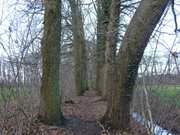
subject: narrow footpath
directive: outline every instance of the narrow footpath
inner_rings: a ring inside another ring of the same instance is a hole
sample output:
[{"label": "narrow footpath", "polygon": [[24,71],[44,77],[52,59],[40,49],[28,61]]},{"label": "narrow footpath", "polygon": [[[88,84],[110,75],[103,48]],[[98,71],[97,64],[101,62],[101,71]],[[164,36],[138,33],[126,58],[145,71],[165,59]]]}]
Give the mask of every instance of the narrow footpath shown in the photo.
[{"label": "narrow footpath", "polygon": [[[104,129],[103,125],[99,122],[100,119],[104,114],[106,110],[106,104],[107,104],[101,97],[97,95],[95,91],[88,91],[82,96],[76,97],[76,98],[65,101],[63,105],[63,114],[65,118],[65,121],[64,126],[60,127],[56,127],[52,126],[53,127],[45,126],[46,125],[41,126],[41,131],[45,132],[44,133],[43,135],[113,135],[109,133],[107,129]],[[135,135],[147,135],[143,127],[136,123],[132,122],[132,128],[133,126],[132,134]]]}]

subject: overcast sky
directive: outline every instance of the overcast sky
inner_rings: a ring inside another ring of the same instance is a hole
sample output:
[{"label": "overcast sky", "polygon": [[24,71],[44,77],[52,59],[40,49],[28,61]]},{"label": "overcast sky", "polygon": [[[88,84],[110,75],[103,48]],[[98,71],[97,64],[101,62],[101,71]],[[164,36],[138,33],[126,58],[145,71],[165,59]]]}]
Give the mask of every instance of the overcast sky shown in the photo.
[{"label": "overcast sky", "polygon": [[[174,29],[175,29],[174,21],[171,9],[170,7],[169,10],[161,26],[161,34],[158,42],[154,39],[152,39],[147,48],[145,54],[149,54],[153,52],[156,47],[157,42],[158,43],[157,48],[158,48],[157,53],[159,55],[164,56],[168,54],[171,47],[173,46],[172,50],[175,51],[180,52],[180,34],[175,35]],[[0,0],[0,42],[6,42],[8,38],[9,26],[14,22],[22,21],[21,15],[22,15],[19,11],[24,8],[23,4],[22,4],[24,0]],[[180,2],[179,0],[175,0],[176,4],[177,4],[175,7],[177,16],[177,20],[180,29]],[[91,18],[88,16],[85,17],[86,21],[86,26],[85,28],[88,28],[91,23],[93,26],[95,22],[93,19],[93,24],[90,20],[94,18],[95,18],[94,14],[91,15],[92,18]],[[90,31],[86,31],[86,33],[91,32],[92,35],[94,33],[93,29],[88,30]],[[21,28],[22,30],[24,26],[19,26],[20,25],[24,23],[21,23],[16,25]],[[0,51],[0,55],[4,54],[4,53],[1,47]],[[91,12],[93,11],[93,4],[90,8]],[[83,2],[88,2],[93,0],[86,0]],[[16,5],[16,2],[18,6],[14,6]],[[88,26],[87,23],[88,23],[89,23]]]}]

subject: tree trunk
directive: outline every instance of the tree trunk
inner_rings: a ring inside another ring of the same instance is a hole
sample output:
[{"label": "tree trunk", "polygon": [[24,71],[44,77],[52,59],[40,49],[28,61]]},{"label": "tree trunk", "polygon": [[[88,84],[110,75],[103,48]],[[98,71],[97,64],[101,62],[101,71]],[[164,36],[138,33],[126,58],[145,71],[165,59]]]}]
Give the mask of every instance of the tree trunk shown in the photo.
[{"label": "tree trunk", "polygon": [[[107,35],[106,42],[105,59],[105,65],[104,82],[104,88],[103,97],[106,98],[107,98],[107,95],[111,95],[111,91],[114,91],[116,88],[116,84],[115,82],[117,81],[116,74],[116,46],[118,38],[119,27],[120,13],[120,0],[112,0],[110,11],[110,21],[108,27],[108,31],[106,37]],[[110,100],[112,99],[107,99]]]},{"label": "tree trunk", "polygon": [[61,95],[59,74],[60,68],[59,70],[60,62],[60,52],[61,22],[61,1],[59,0],[45,0],[44,2],[45,6],[44,25],[44,34],[42,44],[42,54],[43,72],[41,89],[40,94],[40,113],[39,111],[40,120],[47,124],[53,125],[54,124],[60,124],[62,123],[61,104]]},{"label": "tree trunk", "polygon": [[106,42],[105,59],[105,63],[104,88],[104,92],[103,97],[105,97],[108,101],[108,108],[106,113],[102,120],[103,123],[109,123],[108,121],[112,118],[108,115],[112,113],[111,106],[113,104],[113,100],[115,92],[113,92],[117,89],[117,85],[116,60],[116,46],[118,37],[120,16],[120,7],[121,3],[120,0],[112,0],[111,6],[110,9],[110,22],[109,22]]},{"label": "tree trunk", "polygon": [[72,23],[73,41],[74,53],[75,71],[75,87],[77,94],[77,95],[81,95],[85,92],[84,91],[88,89],[87,73],[86,60],[86,48],[84,34],[83,23],[81,11],[80,7],[79,0],[69,0],[70,5],[71,9],[72,19]]},{"label": "tree trunk", "polygon": [[117,130],[125,131],[129,129],[130,127],[130,105],[133,93],[133,89],[137,75],[138,71],[138,67],[150,37],[152,33],[163,13],[169,1],[170,0],[142,0],[138,8],[129,25],[122,42],[119,52],[117,62],[117,88],[116,90],[112,90],[112,93],[113,97],[111,97],[112,101],[108,103],[110,108],[108,108],[107,112],[104,119],[107,120],[104,122],[109,122],[112,127],[113,128]]},{"label": "tree trunk", "polygon": [[97,39],[96,56],[96,89],[99,95],[103,95],[104,91],[104,82],[105,64],[105,54],[106,34],[108,30],[108,25],[110,18],[110,10],[111,0],[98,0],[97,3]]}]

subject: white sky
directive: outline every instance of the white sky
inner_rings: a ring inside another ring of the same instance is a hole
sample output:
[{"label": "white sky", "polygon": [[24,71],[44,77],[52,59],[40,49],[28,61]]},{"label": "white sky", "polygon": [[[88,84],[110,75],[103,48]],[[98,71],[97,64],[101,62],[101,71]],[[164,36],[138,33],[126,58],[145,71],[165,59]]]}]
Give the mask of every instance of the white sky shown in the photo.
[{"label": "white sky", "polygon": [[[17,21],[23,21],[21,17],[21,15],[17,10],[22,9],[20,8],[24,6],[20,4],[17,5],[19,6],[15,6],[15,3],[21,2],[21,3],[25,0],[0,0],[0,42],[2,42],[6,44],[5,42],[7,41],[8,37],[9,30],[9,26],[11,26],[11,23]],[[172,49],[173,51],[177,51],[180,52],[180,34],[177,34],[177,36],[173,35],[175,34],[174,31],[175,25],[174,27],[174,22],[171,10],[171,7],[168,13],[163,22],[163,23],[165,26],[161,28],[161,31],[165,33],[163,35],[162,33],[159,39],[157,50],[157,54],[161,56],[167,56],[169,52],[169,49],[166,48],[169,48],[174,47]],[[92,11],[93,11],[93,5],[89,7],[92,13],[91,16],[93,18],[91,18],[88,16],[85,17],[86,21],[85,20],[86,24],[85,28],[89,28],[89,30],[85,32],[87,33],[91,33],[90,32],[92,33],[88,35],[94,34],[94,30],[88,25],[94,25],[96,24],[92,24],[90,20],[92,19],[96,17],[95,16]],[[150,42],[145,52],[145,54],[152,54],[156,46],[156,42],[153,38],[152,42]],[[179,22],[179,29],[180,27],[180,1],[176,0],[175,1],[177,5],[176,7],[175,7],[177,15],[177,22]],[[5,54],[1,47],[0,51],[0,55],[4,55]],[[18,26],[19,30],[21,28],[23,32],[23,30],[24,26]],[[175,45],[174,46],[173,45],[173,44],[175,37],[176,37]],[[85,0],[85,2],[90,2],[93,0]],[[22,24],[21,22],[20,24],[16,24],[18,25]],[[95,23],[95,21],[92,22]],[[89,23],[89,24],[86,23],[90,22]]]},{"label": "white sky", "polygon": [[[0,43],[3,43],[8,52],[9,55],[13,55],[19,52],[20,51],[19,48],[22,48],[21,45],[26,44],[26,38],[28,39],[32,39],[40,30],[41,25],[42,27],[42,23],[40,24],[39,25],[39,20],[42,18],[37,19],[38,14],[36,16],[26,14],[24,10],[23,12],[21,11],[25,9],[26,3],[26,1],[24,0],[0,0]],[[5,55],[7,56],[7,51],[6,53],[0,44],[0,56]],[[30,27],[31,31],[32,32],[28,33],[29,25],[30,25],[34,27]],[[30,22],[32,18],[31,16],[36,20],[31,23],[28,22]],[[25,36],[28,35],[27,37]]]}]

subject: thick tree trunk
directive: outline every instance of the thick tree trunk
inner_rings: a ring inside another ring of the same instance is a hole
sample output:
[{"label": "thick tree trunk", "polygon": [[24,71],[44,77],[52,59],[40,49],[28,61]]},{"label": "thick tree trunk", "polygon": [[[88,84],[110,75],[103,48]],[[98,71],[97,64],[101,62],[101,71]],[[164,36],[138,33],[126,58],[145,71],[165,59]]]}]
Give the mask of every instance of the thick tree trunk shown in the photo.
[{"label": "thick tree trunk", "polygon": [[44,25],[44,34],[42,44],[42,52],[43,72],[41,89],[40,94],[40,113],[39,111],[40,120],[47,124],[60,124],[62,123],[61,104],[61,95],[59,75],[60,57],[60,40],[61,34],[60,36],[61,30],[61,1],[59,0],[45,0],[44,2],[45,6]]},{"label": "thick tree trunk", "polygon": [[111,0],[98,0],[97,3],[97,39],[96,56],[96,89],[98,93],[98,94],[103,95],[104,91],[104,82],[105,64],[105,54],[106,34],[108,30],[108,25],[110,18],[110,10]]},{"label": "thick tree trunk", "polygon": [[112,128],[123,131],[128,130],[130,126],[130,105],[133,93],[133,89],[135,82],[137,76],[138,68],[140,62],[150,37],[152,33],[163,13],[169,1],[170,0],[142,0],[138,8],[129,25],[122,42],[119,53],[117,61],[117,88],[116,90],[112,90],[112,99],[109,103],[109,107],[107,112],[105,116],[105,120],[111,124]]},{"label": "thick tree trunk", "polygon": [[103,124],[104,122],[108,123],[111,118],[109,115],[112,114],[112,108],[114,95],[117,88],[117,83],[116,62],[116,47],[118,36],[119,29],[120,13],[120,4],[121,4],[120,0],[112,0],[111,6],[110,9],[110,22],[109,22],[106,42],[105,58],[105,62],[104,83],[104,90],[103,97],[107,99],[108,101],[108,108],[106,113],[102,120]]},{"label": "thick tree trunk", "polygon": [[72,23],[73,41],[74,53],[75,71],[75,87],[77,94],[77,95],[81,95],[85,92],[84,91],[88,89],[87,73],[86,60],[86,48],[84,34],[83,23],[81,11],[80,7],[79,0],[69,0],[70,5],[71,9],[72,19]]},{"label": "thick tree trunk", "polygon": [[[106,98],[107,98],[107,95],[111,95],[111,91],[114,91],[116,88],[116,80],[117,82],[116,73],[116,46],[118,38],[119,27],[120,13],[120,0],[112,0],[111,6],[110,9],[110,21],[108,27],[108,31],[106,37],[106,42],[105,59],[105,65],[104,82],[104,88],[103,97]],[[109,98],[108,100],[110,100]]]}]

